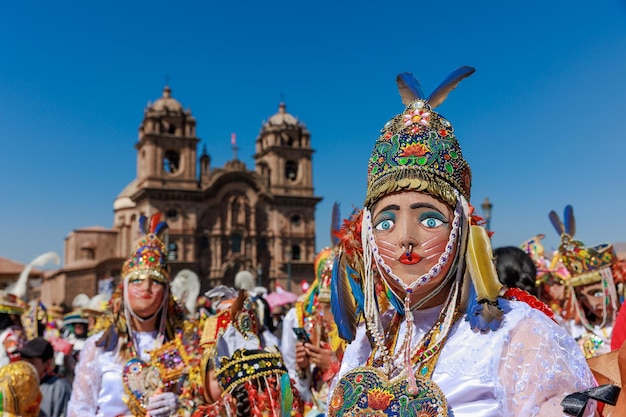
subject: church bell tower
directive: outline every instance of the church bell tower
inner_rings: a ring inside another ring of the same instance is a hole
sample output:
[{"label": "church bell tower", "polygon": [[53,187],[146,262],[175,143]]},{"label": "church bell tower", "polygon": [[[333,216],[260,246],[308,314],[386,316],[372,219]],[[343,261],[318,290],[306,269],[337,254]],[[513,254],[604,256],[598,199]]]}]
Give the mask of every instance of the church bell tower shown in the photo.
[{"label": "church bell tower", "polygon": [[144,111],[144,118],[139,128],[139,139],[136,145],[137,153],[137,172],[138,188],[164,188],[193,189],[197,188],[196,162],[196,146],[199,140],[196,136],[196,122],[190,110],[183,110],[182,105],[175,99],[171,97],[171,90],[167,85],[163,90],[162,96],[152,104],[148,104]]}]

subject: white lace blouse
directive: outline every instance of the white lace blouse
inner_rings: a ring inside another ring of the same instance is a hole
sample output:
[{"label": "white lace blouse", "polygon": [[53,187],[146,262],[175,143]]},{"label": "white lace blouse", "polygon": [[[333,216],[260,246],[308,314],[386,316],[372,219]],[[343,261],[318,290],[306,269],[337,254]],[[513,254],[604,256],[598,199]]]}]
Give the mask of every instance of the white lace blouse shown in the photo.
[{"label": "white lace blouse", "polygon": [[[102,348],[96,347],[95,343],[101,337],[102,332],[88,338],[80,354],[79,360],[75,369],[75,377],[73,382],[71,399],[68,404],[68,412],[67,417],[84,417],[88,416],[105,417],[114,417],[131,415],[123,399],[125,395],[122,380],[122,374],[125,362],[117,357],[117,349],[107,353]],[[157,332],[135,332],[136,339],[141,359],[147,361],[151,358],[147,351],[154,349]]]},{"label": "white lace blouse", "polygon": [[[567,394],[595,386],[596,382],[577,343],[567,332],[542,313],[522,302],[501,300],[505,308],[510,307],[500,330],[484,334],[473,331],[463,316],[452,328],[433,372],[432,379],[442,390],[447,399],[451,415],[458,417],[564,416],[560,403]],[[350,370],[365,365],[371,349],[362,323],[358,329],[356,339],[346,349],[340,370],[333,384]],[[417,343],[435,322],[442,306],[415,311],[413,345]],[[584,416],[593,416],[596,404],[591,401]],[[400,328],[398,340],[403,340],[406,329],[404,321]],[[403,366],[401,353],[394,367],[399,370]],[[389,311],[386,318],[391,318]]]}]

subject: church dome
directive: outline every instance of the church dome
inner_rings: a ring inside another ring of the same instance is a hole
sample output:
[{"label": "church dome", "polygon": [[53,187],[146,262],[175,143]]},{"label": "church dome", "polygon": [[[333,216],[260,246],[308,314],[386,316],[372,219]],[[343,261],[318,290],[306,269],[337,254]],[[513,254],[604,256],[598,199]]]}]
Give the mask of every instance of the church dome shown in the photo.
[{"label": "church dome", "polygon": [[150,106],[152,110],[157,111],[162,111],[183,112],[183,107],[179,101],[171,97],[171,88],[168,86],[164,86],[162,97],[158,99]]},{"label": "church dome", "polygon": [[285,103],[281,102],[277,113],[270,117],[266,125],[271,126],[280,126],[284,125],[293,126],[298,126],[299,124],[298,120],[292,115],[286,111],[286,107]]},{"label": "church dome", "polygon": [[113,205],[114,210],[118,210],[128,208],[132,208],[136,206],[135,202],[130,197],[138,190],[137,183],[138,183],[137,179],[132,180],[116,198]]}]

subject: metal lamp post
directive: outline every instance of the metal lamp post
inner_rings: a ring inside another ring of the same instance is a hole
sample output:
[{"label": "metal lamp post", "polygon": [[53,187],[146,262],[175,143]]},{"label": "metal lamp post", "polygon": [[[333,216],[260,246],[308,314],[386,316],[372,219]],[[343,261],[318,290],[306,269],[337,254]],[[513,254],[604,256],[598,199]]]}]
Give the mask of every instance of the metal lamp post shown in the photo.
[{"label": "metal lamp post", "polygon": [[486,222],[486,229],[487,231],[491,231],[490,227],[490,223],[492,212],[493,204],[490,202],[488,197],[485,197],[485,198],[481,206],[483,215]]}]

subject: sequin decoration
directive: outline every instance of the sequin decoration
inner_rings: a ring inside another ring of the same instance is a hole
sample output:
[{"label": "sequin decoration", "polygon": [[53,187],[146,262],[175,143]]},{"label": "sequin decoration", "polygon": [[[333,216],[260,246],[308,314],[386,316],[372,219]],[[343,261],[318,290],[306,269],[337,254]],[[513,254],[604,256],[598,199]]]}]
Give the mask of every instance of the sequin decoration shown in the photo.
[{"label": "sequin decoration", "polygon": [[367,416],[416,417],[448,417],[447,401],[442,391],[432,380],[416,375],[417,389],[417,395],[408,395],[408,380],[404,374],[391,380],[387,379],[382,370],[371,367],[357,367],[342,377],[332,395],[328,409],[328,416],[353,416],[358,417]]},{"label": "sequin decoration", "polygon": [[158,391],[162,389],[160,376],[157,367],[151,365],[138,358],[133,358],[126,363],[123,370],[123,385],[126,396],[125,401],[134,416],[146,416],[146,407],[148,399]]},{"label": "sequin decoration", "polygon": [[368,165],[368,191],[365,205],[368,206],[377,196],[386,183],[406,179],[437,177],[457,189],[469,200],[471,184],[471,172],[468,164],[462,155],[460,146],[454,134],[454,130],[450,122],[432,110],[427,101],[417,100],[406,107],[405,111],[385,124],[374,146]]},{"label": "sequin decoration", "polygon": [[167,265],[167,251],[164,242],[155,235],[151,233],[142,238],[137,244],[131,255],[124,263],[122,269],[122,276],[126,277],[139,276],[142,271],[149,271],[152,278],[161,282],[167,282],[169,279],[169,271]]},{"label": "sequin decoration", "polygon": [[220,358],[221,365],[216,372],[216,376],[219,384],[223,392],[228,392],[235,386],[249,380],[266,376],[273,375],[279,376],[287,372],[282,360],[281,353],[274,353],[258,350],[254,350],[238,349],[229,359],[228,357]]}]

